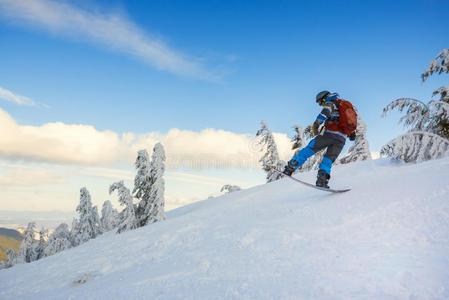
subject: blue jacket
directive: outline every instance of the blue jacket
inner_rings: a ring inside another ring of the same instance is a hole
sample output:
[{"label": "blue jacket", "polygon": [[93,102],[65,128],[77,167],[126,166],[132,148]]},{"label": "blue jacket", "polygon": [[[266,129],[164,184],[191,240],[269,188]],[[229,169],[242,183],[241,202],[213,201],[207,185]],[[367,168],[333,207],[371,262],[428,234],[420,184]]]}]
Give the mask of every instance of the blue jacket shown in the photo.
[{"label": "blue jacket", "polygon": [[[340,117],[338,108],[335,101],[339,98],[339,93],[331,93],[326,97],[325,102],[322,110],[318,116],[317,115],[316,121],[320,124],[324,124],[328,121],[337,121]],[[343,142],[345,142],[347,137],[346,135],[340,132],[336,131],[332,131],[325,129],[324,135],[330,136]]]}]

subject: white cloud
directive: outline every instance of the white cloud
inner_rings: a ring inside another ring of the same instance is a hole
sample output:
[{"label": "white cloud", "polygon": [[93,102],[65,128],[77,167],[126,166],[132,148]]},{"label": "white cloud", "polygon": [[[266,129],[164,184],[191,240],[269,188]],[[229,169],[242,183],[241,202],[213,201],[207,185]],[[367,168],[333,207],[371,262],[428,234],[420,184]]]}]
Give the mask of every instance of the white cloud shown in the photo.
[{"label": "white cloud", "polygon": [[[80,187],[86,186],[92,194],[93,203],[100,207],[105,199],[112,200],[114,206],[118,207],[117,196],[108,194],[108,185],[119,180],[125,180],[125,184],[132,189],[135,170],[130,163],[126,168],[114,167],[99,167],[80,165],[66,165],[19,160],[15,161],[0,160],[0,186],[2,193],[0,200],[0,209],[25,210],[56,210],[73,211],[78,203]],[[165,176],[166,184],[166,209],[171,209],[200,200],[206,199],[210,195],[216,196],[221,194],[220,189],[225,184],[232,183],[237,184],[245,188],[265,182],[263,171],[259,170],[245,170],[229,169],[227,170],[202,170],[178,171],[168,170]]]},{"label": "white cloud", "polygon": [[37,0],[0,0],[0,15],[19,24],[26,23],[34,28],[38,27],[47,31],[65,36],[69,36],[92,41],[108,49],[112,49],[135,56],[150,64],[158,69],[170,72],[179,75],[210,80],[216,80],[216,76],[205,68],[197,59],[189,57],[170,47],[163,42],[149,35],[131,21],[120,15],[108,14],[87,11],[63,1]]},{"label": "white cloud", "polygon": [[0,99],[2,99],[15,104],[19,105],[36,106],[36,102],[30,98],[15,93],[5,88],[1,87],[0,88]]},{"label": "white cloud", "polygon": [[[56,163],[96,166],[111,166],[117,163],[124,162],[129,165],[134,161],[137,151],[141,149],[146,149],[150,151],[156,142],[162,142],[166,149],[169,167],[211,168],[250,167],[257,167],[260,154],[253,149],[253,137],[248,134],[240,134],[222,130],[212,129],[206,129],[198,132],[174,129],[165,134],[157,133],[138,134],[132,133],[121,134],[107,130],[101,131],[90,125],[57,123],[47,123],[40,126],[19,125],[5,110],[0,109],[0,158],[9,159],[22,159],[30,161],[40,161]],[[289,139],[285,134],[275,134],[281,156],[284,160],[291,155]]]},{"label": "white cloud", "polygon": [[[253,150],[253,137],[249,134],[240,134],[222,130],[208,129],[197,132],[177,129],[173,129],[164,134],[155,132],[143,134],[128,133],[122,134],[107,130],[101,131],[90,125],[55,123],[50,123],[34,126],[19,124],[6,112],[0,108],[0,185],[2,192],[0,207],[10,209],[53,209],[72,210],[77,204],[79,187],[87,186],[92,193],[97,205],[101,205],[102,201],[112,198],[107,192],[107,185],[117,180],[125,180],[131,188],[135,172],[133,166],[137,150],[144,148],[150,151],[155,143],[159,141],[165,145],[169,167],[192,167],[196,170],[175,170],[169,168],[166,175],[167,191],[167,208],[172,208],[200,199],[205,199],[209,195],[217,195],[224,184],[232,183],[245,187],[263,182],[264,178],[258,162],[260,153]],[[291,155],[290,144],[286,135],[276,133],[275,137],[282,155],[285,160]]]},{"label": "white cloud", "polygon": [[[93,163],[103,163],[117,160],[122,154],[120,146],[120,139],[116,133],[109,131],[97,131],[94,127],[86,125],[67,125],[63,123],[48,123],[41,126],[24,126],[18,125],[12,117],[4,111],[0,109],[0,150],[0,157],[19,158],[33,160],[66,163],[82,163],[86,164]],[[110,152],[107,150],[113,150],[118,152]]]},{"label": "white cloud", "polygon": [[93,177],[104,178],[114,180],[132,180],[134,175],[130,167],[126,170],[117,168],[95,167],[81,166],[76,169],[76,172],[83,176],[88,176]]},{"label": "white cloud", "polygon": [[25,168],[17,167],[11,170],[10,170],[4,174],[0,174],[0,187],[4,188],[19,187],[31,187],[36,186],[56,184],[60,184],[64,181],[64,177],[56,173],[45,170],[39,169],[32,170]]}]

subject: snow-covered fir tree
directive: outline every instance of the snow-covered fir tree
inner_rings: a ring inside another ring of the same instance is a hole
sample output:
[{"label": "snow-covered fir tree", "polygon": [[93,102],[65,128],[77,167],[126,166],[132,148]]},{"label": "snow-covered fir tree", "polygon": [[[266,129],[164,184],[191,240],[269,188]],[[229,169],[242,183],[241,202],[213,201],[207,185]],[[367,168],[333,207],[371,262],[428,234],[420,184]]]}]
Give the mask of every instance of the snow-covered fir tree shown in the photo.
[{"label": "snow-covered fir tree", "polygon": [[429,106],[432,113],[430,118],[429,127],[427,131],[432,132],[445,138],[449,140],[449,103],[444,101],[435,100],[429,102]]},{"label": "snow-covered fir tree", "polygon": [[[427,160],[441,157],[448,154],[446,150],[449,143],[449,106],[448,87],[442,87],[434,91],[433,96],[439,95],[441,99],[430,101],[426,104],[415,99],[405,98],[399,99],[392,102],[384,109],[383,115],[392,110],[397,109],[401,112],[406,110],[405,114],[400,120],[405,126],[409,128],[408,132],[391,141],[381,149],[381,154],[386,155],[395,159],[400,159],[409,162]],[[449,73],[449,49],[444,49],[431,63],[429,67],[422,75],[422,80],[424,81],[434,74]]]},{"label": "snow-covered fir tree", "polygon": [[449,86],[441,87],[433,92],[433,96],[439,95],[439,99],[430,102],[431,107],[434,113],[433,116],[434,132],[447,139],[449,139]]},{"label": "snow-covered fir tree", "polygon": [[50,256],[67,249],[71,248],[72,245],[71,240],[71,235],[68,224],[62,223],[51,233],[48,239],[47,245],[44,251],[45,256]]},{"label": "snow-covered fir tree", "polygon": [[160,221],[165,219],[165,200],[164,196],[165,190],[165,182],[163,177],[165,170],[165,161],[166,159],[164,147],[158,142],[154,147],[152,157],[150,171],[150,178],[151,184],[149,201],[149,205],[145,208],[143,220],[145,224],[148,224]]},{"label": "snow-covered fir tree", "polygon": [[382,117],[386,116],[388,112],[395,110],[395,109],[406,114],[400,118],[399,123],[403,123],[404,127],[409,127],[409,131],[423,131],[427,129],[430,118],[430,111],[428,105],[418,100],[411,98],[400,98],[389,103],[383,110]]},{"label": "snow-covered fir tree", "polygon": [[261,149],[264,153],[259,161],[262,165],[262,169],[266,172],[267,183],[280,179],[282,175],[275,171],[277,169],[282,171],[285,166],[285,161],[280,160],[276,144],[272,133],[265,122],[261,122],[261,127],[256,134],[256,140]]},{"label": "snow-covered fir tree", "polygon": [[98,211],[98,207],[96,206],[97,205],[93,206],[93,223],[97,225],[96,227],[97,231],[97,235],[99,235],[103,233],[101,227],[101,221],[100,216]]},{"label": "snow-covered fir tree", "polygon": [[114,183],[110,186],[109,193],[111,194],[116,190],[118,194],[118,199],[120,203],[124,208],[122,212],[120,213],[122,217],[120,223],[117,227],[118,228],[117,233],[122,233],[122,232],[134,229],[138,227],[137,219],[136,218],[134,205],[130,190],[125,186],[123,181],[118,182]]},{"label": "snow-covered fir tree", "polygon": [[76,209],[79,214],[79,216],[74,228],[72,228],[73,244],[77,246],[88,241],[89,240],[94,238],[101,234],[100,223],[97,207],[92,206],[91,198],[90,194],[84,186],[80,191],[80,202]]},{"label": "snow-covered fir tree", "polygon": [[441,97],[437,100],[444,102],[449,103],[449,86],[444,86],[446,87],[441,87],[437,89],[433,92],[432,96],[437,96]]},{"label": "snow-covered fir tree", "polygon": [[78,219],[74,217],[72,220],[72,222],[70,232],[70,238],[72,247],[76,247],[78,245],[76,239],[77,241],[76,234],[77,230],[79,227],[79,223]]},{"label": "snow-covered fir tree", "polygon": [[357,161],[370,160],[371,158],[371,153],[369,148],[369,144],[366,136],[367,128],[366,124],[361,118],[359,112],[357,115],[357,124],[356,137],[352,146],[348,150],[348,154],[339,160],[340,163],[345,164]]},{"label": "snow-covered fir tree", "polygon": [[438,158],[449,155],[449,140],[435,134],[427,132],[409,132],[394,139],[384,146],[381,150],[381,154],[393,158],[391,159],[401,160],[405,162],[418,162]]},{"label": "snow-covered fir tree", "polygon": [[[440,99],[432,102],[435,109],[433,117],[433,126],[434,128],[433,133],[437,134],[449,140],[449,122],[448,113],[449,109],[447,108],[449,104],[449,86],[441,87],[437,89],[433,92],[433,96],[439,95]],[[431,63],[426,71],[422,74],[422,78],[423,82],[428,79],[431,75],[436,74],[449,73],[449,49],[443,49]]]},{"label": "snow-covered fir tree", "polygon": [[36,224],[33,222],[29,222],[31,223],[28,223],[27,227],[24,233],[24,237],[21,243],[17,257],[17,262],[20,263],[28,263],[37,260],[36,245],[37,242],[35,238],[36,232]]},{"label": "snow-covered fir tree", "polygon": [[36,245],[36,250],[35,248],[36,254],[36,260],[41,259],[41,258],[45,257],[45,253],[44,253],[47,246],[48,236],[48,230],[44,228],[40,228],[42,229],[39,232],[39,239]]},{"label": "snow-covered fir tree", "polygon": [[6,268],[9,268],[16,264],[17,262],[18,256],[16,251],[12,249],[8,248],[5,253],[7,258],[4,264],[5,269]]},{"label": "snow-covered fir tree", "polygon": [[150,172],[151,164],[147,150],[139,150],[135,163],[135,167],[137,171],[134,181],[133,195],[139,202],[136,211],[136,217],[140,226],[146,226],[147,216],[144,212],[149,210],[151,189],[152,184]]},{"label": "snow-covered fir tree", "polygon": [[402,98],[392,102],[384,108],[383,117],[388,112],[394,109],[398,109],[401,112],[405,110],[405,115],[399,120],[404,126],[409,128],[408,132],[392,140],[381,149],[381,155],[408,162],[420,161],[438,158],[447,154],[445,145],[449,144],[449,140],[444,136],[441,128],[442,121],[449,122],[446,105],[446,103],[441,101],[431,101],[427,104],[415,99],[407,98]]},{"label": "snow-covered fir tree", "polygon": [[221,188],[221,192],[230,193],[234,192],[242,190],[240,189],[242,188],[236,185],[231,185],[227,184],[225,185]]},{"label": "snow-covered fir tree", "polygon": [[101,213],[101,217],[100,221],[102,230],[103,232],[107,232],[117,227],[117,226],[119,222],[119,216],[117,210],[113,208],[112,203],[108,200],[106,200],[103,204]]},{"label": "snow-covered fir tree", "polygon": [[291,138],[292,146],[292,150],[300,149],[304,147],[305,145],[305,136],[304,129],[299,125],[294,125],[293,128],[295,132],[295,135]]},{"label": "snow-covered fir tree", "polygon": [[443,49],[437,56],[430,64],[427,70],[424,71],[421,76],[423,82],[429,78],[430,76],[434,74],[449,73],[449,49]]},{"label": "snow-covered fir tree", "polygon": [[165,204],[164,196],[165,188],[165,183],[163,177],[165,170],[165,152],[162,144],[158,143],[154,146],[152,156],[150,162],[148,152],[145,150],[139,150],[135,165],[137,172],[134,182],[133,196],[140,201],[136,209],[136,213],[139,227],[165,219],[165,214],[164,210]]},{"label": "snow-covered fir tree", "polygon": [[400,113],[405,111],[405,115],[400,119],[399,123],[402,123],[404,126],[409,128],[408,132],[428,132],[445,137],[444,132],[444,125],[442,126],[439,122],[448,122],[449,120],[448,116],[449,104],[443,101],[435,100],[428,102],[427,104],[418,100],[411,98],[401,98],[391,102],[391,103],[384,108],[382,116],[386,116],[387,112],[397,109]]},{"label": "snow-covered fir tree", "polygon": [[383,110],[382,116],[384,117],[391,111],[396,109],[400,112],[405,112],[404,116],[399,119],[399,123],[403,123],[404,127],[408,128],[408,132],[424,131],[440,135],[444,137],[444,127],[439,123],[448,121],[448,109],[449,104],[443,101],[437,100],[432,100],[427,103],[411,98],[400,98],[389,103]]}]

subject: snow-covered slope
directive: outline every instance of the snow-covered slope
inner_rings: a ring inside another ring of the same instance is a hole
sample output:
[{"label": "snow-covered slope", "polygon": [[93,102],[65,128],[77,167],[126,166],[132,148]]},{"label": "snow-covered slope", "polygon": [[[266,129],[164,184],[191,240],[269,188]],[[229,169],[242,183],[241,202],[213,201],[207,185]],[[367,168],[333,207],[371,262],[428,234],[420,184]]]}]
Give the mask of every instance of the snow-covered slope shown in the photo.
[{"label": "snow-covered slope", "polygon": [[[119,235],[109,233],[78,247],[36,262],[0,271],[0,299],[246,299],[449,299],[449,158],[415,165],[392,165],[384,161],[366,162],[336,167],[332,182],[335,187],[351,186],[353,190],[345,194],[333,195],[303,186],[287,179],[183,207],[169,213],[168,220]],[[314,173],[299,175],[312,182]]]}]

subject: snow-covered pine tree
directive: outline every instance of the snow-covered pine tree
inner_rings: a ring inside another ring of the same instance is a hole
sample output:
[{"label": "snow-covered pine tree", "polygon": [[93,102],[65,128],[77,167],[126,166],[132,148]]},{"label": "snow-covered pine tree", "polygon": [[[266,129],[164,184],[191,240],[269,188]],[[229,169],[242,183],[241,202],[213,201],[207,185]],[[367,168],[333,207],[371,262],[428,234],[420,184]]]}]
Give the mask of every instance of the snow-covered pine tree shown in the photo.
[{"label": "snow-covered pine tree", "polygon": [[[433,96],[438,95],[440,96],[440,99],[436,101],[432,101],[434,105],[433,104],[434,112],[431,121],[432,132],[441,136],[449,140],[449,125],[448,110],[444,104],[449,104],[449,86],[446,87],[441,87],[437,89],[433,92]],[[435,74],[449,73],[449,49],[443,49],[431,63],[426,71],[421,75],[423,82],[431,76]]]},{"label": "snow-covered pine tree", "polygon": [[292,150],[300,149],[304,147],[305,145],[305,136],[304,129],[299,125],[294,125],[293,128],[295,132],[295,134],[292,139],[291,137],[291,142],[293,143],[292,148]]},{"label": "snow-covered pine tree", "polygon": [[440,101],[444,102],[449,103],[449,86],[445,86],[447,87],[441,87],[437,89],[433,92],[432,96],[437,96],[437,95],[441,98],[437,100]]},{"label": "snow-covered pine tree", "polygon": [[231,185],[227,184],[225,185],[221,188],[221,192],[230,193],[237,191],[240,191],[241,189],[240,187],[236,185]]},{"label": "snow-covered pine tree", "polygon": [[67,249],[71,248],[72,245],[71,240],[71,235],[68,224],[62,223],[52,232],[48,239],[47,246],[44,251],[45,256],[50,256]]},{"label": "snow-covered pine tree", "polygon": [[434,112],[436,128],[439,135],[449,140],[449,87],[444,87],[445,91],[441,94],[441,100],[431,101],[430,104]]},{"label": "snow-covered pine tree", "polygon": [[97,205],[93,206],[93,218],[94,224],[98,225],[96,227],[97,231],[97,235],[100,235],[104,232],[102,232],[100,216],[98,211],[98,207],[96,206]]},{"label": "snow-covered pine tree", "polygon": [[422,132],[410,132],[400,136],[392,140],[381,149],[381,154],[393,158],[391,159],[401,160],[405,162],[417,162],[439,158],[446,155],[449,155],[449,140],[435,134],[421,131]]},{"label": "snow-covered pine tree", "polygon": [[76,209],[79,214],[79,218],[75,225],[77,226],[72,229],[74,246],[77,246],[88,241],[89,240],[94,238],[101,234],[100,224],[97,208],[92,206],[91,198],[90,194],[84,186],[80,191],[80,202]]},{"label": "snow-covered pine tree", "polygon": [[35,240],[36,230],[36,223],[32,222],[31,222],[29,223],[28,223],[27,227],[24,233],[24,237],[22,241],[20,246],[19,251],[17,258],[17,262],[20,263],[28,263],[36,260],[37,256],[36,249],[36,245],[37,241]]},{"label": "snow-covered pine tree", "polygon": [[46,256],[44,252],[47,246],[48,236],[48,230],[44,228],[40,228],[42,229],[39,232],[39,239],[36,245],[36,250],[35,248],[36,254],[36,260],[38,260]]},{"label": "snow-covered pine tree", "polygon": [[406,110],[405,115],[400,119],[400,123],[409,128],[408,132],[391,141],[381,149],[381,154],[395,159],[410,162],[421,161],[438,158],[447,154],[445,145],[449,144],[449,140],[442,135],[441,126],[442,122],[449,122],[446,103],[441,101],[431,101],[427,104],[415,99],[407,98],[401,98],[390,103],[383,111],[383,116],[393,109],[397,109],[401,112]]},{"label": "snow-covered pine tree", "polygon": [[139,150],[135,163],[135,167],[137,171],[134,181],[134,188],[132,193],[135,198],[139,201],[136,210],[136,217],[138,221],[138,225],[142,226],[146,225],[147,218],[148,216],[144,213],[149,210],[151,189],[152,184],[150,174],[151,164],[147,150]]},{"label": "snow-covered pine tree", "polygon": [[72,222],[70,232],[70,238],[72,247],[74,247],[78,246],[77,241],[76,234],[79,227],[79,222],[77,218],[75,216],[72,220]]},{"label": "snow-covered pine tree", "polygon": [[113,208],[111,202],[107,199],[103,204],[102,208],[101,219],[100,218],[101,227],[103,232],[107,232],[115,228],[118,224],[119,220],[118,218],[119,218],[117,210]]},{"label": "snow-covered pine tree", "polygon": [[[409,132],[415,132],[424,131],[440,135],[445,138],[443,133],[445,128],[438,123],[443,122],[449,122],[448,114],[449,108],[449,103],[439,100],[434,100],[426,104],[418,100],[410,98],[401,98],[391,102],[391,103],[384,108],[382,116],[385,117],[387,113],[397,108],[401,112],[405,110],[405,115],[400,119],[399,123],[403,123],[404,127],[409,127]],[[444,92],[442,98],[446,95]]]},{"label": "snow-covered pine tree", "polygon": [[122,232],[134,229],[138,227],[133,201],[130,190],[125,186],[123,180],[118,182],[114,183],[110,186],[109,193],[111,194],[117,190],[120,204],[125,207],[121,213],[122,216],[120,224],[116,227],[118,228],[117,233],[122,233]]},{"label": "snow-covered pine tree", "polygon": [[148,224],[160,221],[165,219],[165,201],[164,197],[165,187],[165,182],[163,177],[165,170],[165,163],[166,157],[164,148],[161,143],[157,143],[154,147],[152,157],[150,169],[150,180],[151,184],[149,201],[148,205],[145,209],[144,214],[142,219],[145,225]]},{"label": "snow-covered pine tree", "polygon": [[8,248],[6,251],[6,254],[7,258],[5,264],[4,263],[5,268],[9,268],[16,264],[18,259],[18,257],[16,251],[12,249]]},{"label": "snow-covered pine tree", "polygon": [[422,73],[421,77],[423,82],[429,78],[430,76],[434,74],[449,73],[449,49],[443,49],[437,56],[430,64],[427,70]]},{"label": "snow-covered pine tree", "polygon": [[361,118],[359,113],[357,114],[358,118],[357,123],[356,137],[354,143],[348,150],[348,154],[344,157],[339,160],[340,163],[345,164],[357,161],[370,160],[371,158],[371,153],[369,147],[368,141],[366,137],[367,127],[365,122]]},{"label": "snow-covered pine tree", "polygon": [[430,114],[430,110],[427,104],[415,99],[411,98],[400,98],[389,103],[383,110],[382,117],[386,117],[387,113],[396,109],[400,112],[405,112],[404,116],[400,118],[399,123],[402,123],[404,127],[410,127],[409,132],[416,131],[425,131],[429,128]]},{"label": "snow-covered pine tree", "polygon": [[262,169],[267,173],[266,178],[268,183],[279,179],[283,176],[274,170],[282,170],[285,166],[285,161],[280,160],[276,144],[272,133],[265,122],[261,121],[261,128],[257,131],[256,135],[257,143],[261,147],[261,151],[265,151],[263,155],[259,161],[262,165]]},{"label": "snow-covered pine tree", "polygon": [[[392,102],[384,109],[383,115],[392,110],[397,108],[401,112],[407,108],[406,114],[400,120],[405,126],[410,128],[408,132],[391,141],[381,149],[381,154],[389,156],[395,159],[400,159],[409,162],[427,160],[437,158],[447,154],[446,148],[449,143],[449,98],[448,93],[449,87],[442,87],[434,91],[433,96],[439,95],[441,99],[430,101],[427,105],[417,100],[408,98],[399,99]],[[423,81],[427,80],[433,74],[449,73],[449,49],[444,49],[431,63],[429,67],[421,76]]]},{"label": "snow-covered pine tree", "polygon": [[449,86],[441,87],[433,92],[433,96],[439,95],[440,99],[432,101],[429,104],[433,112],[431,121],[432,131],[449,140]]}]

